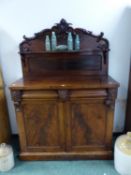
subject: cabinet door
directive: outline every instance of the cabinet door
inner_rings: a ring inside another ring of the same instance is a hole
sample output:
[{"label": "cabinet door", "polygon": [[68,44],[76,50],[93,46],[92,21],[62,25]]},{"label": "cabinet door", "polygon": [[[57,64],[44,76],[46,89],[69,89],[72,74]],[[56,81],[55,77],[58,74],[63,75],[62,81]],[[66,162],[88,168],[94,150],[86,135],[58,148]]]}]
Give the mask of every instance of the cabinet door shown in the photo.
[{"label": "cabinet door", "polygon": [[106,107],[105,103],[105,99],[97,99],[92,99],[76,100],[71,100],[68,104],[67,102],[66,108],[67,114],[66,112],[67,120],[67,133],[66,137],[67,141],[67,147],[68,151],[79,151],[102,150],[109,144],[111,144],[109,138],[111,138],[112,132],[112,116],[108,107]]},{"label": "cabinet door", "polygon": [[[30,99],[26,100],[23,100],[21,107],[22,107],[22,113],[24,129],[26,142],[26,149],[29,151],[43,151],[47,152],[54,151],[59,151],[64,149],[63,138],[64,138],[63,134],[64,134],[62,118],[62,114],[60,110],[62,104],[57,102],[56,100],[50,100],[52,99],[44,100],[33,99],[29,100]],[[22,134],[22,131],[19,133]]]}]

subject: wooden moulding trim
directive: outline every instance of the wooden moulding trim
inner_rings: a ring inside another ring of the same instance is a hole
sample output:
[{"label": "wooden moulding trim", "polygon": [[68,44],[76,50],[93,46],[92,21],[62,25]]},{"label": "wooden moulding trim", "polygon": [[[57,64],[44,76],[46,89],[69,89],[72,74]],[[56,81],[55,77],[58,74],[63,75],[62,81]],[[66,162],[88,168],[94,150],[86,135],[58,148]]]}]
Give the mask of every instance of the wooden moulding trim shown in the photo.
[{"label": "wooden moulding trim", "polygon": [[106,159],[111,159],[113,158],[113,154],[111,150],[107,150],[109,151],[101,151],[85,152],[78,152],[80,153],[75,152],[65,153],[66,152],[54,153],[50,152],[52,153],[35,152],[36,153],[26,152],[20,153],[20,159],[23,160],[53,160],[51,159],[58,160],[65,160],[82,159],[104,159],[108,160]]}]

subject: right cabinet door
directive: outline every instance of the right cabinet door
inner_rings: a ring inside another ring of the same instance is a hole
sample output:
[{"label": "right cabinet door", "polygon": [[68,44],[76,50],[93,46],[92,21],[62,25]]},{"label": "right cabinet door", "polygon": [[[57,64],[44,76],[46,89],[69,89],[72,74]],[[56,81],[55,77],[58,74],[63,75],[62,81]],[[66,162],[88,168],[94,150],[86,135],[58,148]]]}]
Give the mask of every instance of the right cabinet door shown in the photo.
[{"label": "right cabinet door", "polygon": [[68,151],[94,151],[106,149],[111,146],[112,134],[113,116],[112,109],[111,109],[105,105],[105,98],[100,98],[94,99],[96,98],[89,98],[91,99],[75,100],[70,100],[70,101],[66,106],[67,126],[67,130],[66,141],[67,145],[66,146]]}]

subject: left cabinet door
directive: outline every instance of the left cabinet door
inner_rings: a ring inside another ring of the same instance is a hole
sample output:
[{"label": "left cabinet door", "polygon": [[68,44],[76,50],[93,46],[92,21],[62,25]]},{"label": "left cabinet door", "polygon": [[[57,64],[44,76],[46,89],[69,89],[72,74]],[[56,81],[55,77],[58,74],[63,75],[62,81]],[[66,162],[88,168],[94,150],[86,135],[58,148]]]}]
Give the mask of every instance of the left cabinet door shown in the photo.
[{"label": "left cabinet door", "polygon": [[29,93],[27,94],[25,93],[22,100],[21,105],[21,110],[17,114],[20,136],[21,143],[22,147],[22,152],[57,152],[64,151],[65,146],[64,145],[64,133],[62,108],[62,104],[58,102],[57,103],[57,98],[55,98],[55,94],[48,94],[48,92],[41,92],[37,93],[35,92],[31,94]]}]

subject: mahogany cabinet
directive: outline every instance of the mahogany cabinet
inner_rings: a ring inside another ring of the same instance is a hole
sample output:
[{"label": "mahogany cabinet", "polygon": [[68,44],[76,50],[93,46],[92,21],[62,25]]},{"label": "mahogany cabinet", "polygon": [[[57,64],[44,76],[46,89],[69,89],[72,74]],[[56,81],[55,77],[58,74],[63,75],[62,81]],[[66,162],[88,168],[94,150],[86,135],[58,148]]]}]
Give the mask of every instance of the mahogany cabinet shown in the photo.
[{"label": "mahogany cabinet", "polygon": [[[19,136],[21,149],[20,156],[22,160],[73,159],[110,159],[112,156],[112,135],[113,121],[115,101],[119,84],[108,75],[108,58],[109,44],[107,40],[103,38],[103,33],[97,36],[94,35],[90,32],[80,28],[74,29],[63,18],[61,21],[50,29],[46,29],[36,34],[31,38],[24,37],[25,39],[20,45],[20,50],[23,72],[23,78],[13,83],[10,87],[13,101],[15,106],[19,132]],[[58,44],[65,44],[67,39],[68,32],[72,32],[73,40],[78,33],[80,37],[80,51],[45,51],[45,44],[44,42],[46,35],[51,36],[51,31],[55,31],[58,40]]]}]

